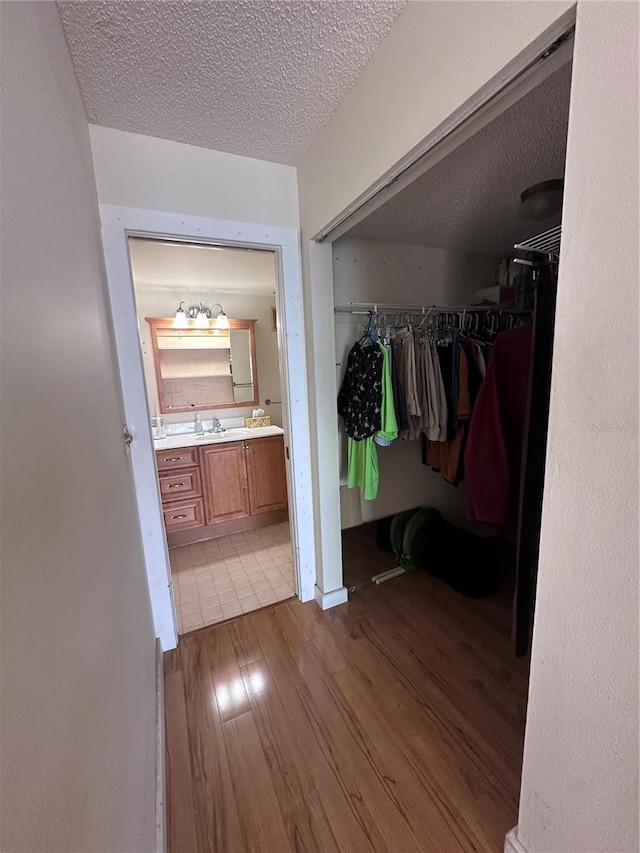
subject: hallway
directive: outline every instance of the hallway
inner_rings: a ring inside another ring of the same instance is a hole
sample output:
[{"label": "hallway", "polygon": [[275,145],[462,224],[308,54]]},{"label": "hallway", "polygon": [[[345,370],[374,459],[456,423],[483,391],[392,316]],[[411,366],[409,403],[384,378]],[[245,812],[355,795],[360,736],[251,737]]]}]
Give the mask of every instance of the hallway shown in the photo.
[{"label": "hallway", "polygon": [[178,650],[165,654],[169,851],[342,851],[447,853],[502,850],[505,833],[516,823],[528,664],[513,657],[511,644],[479,608],[422,572],[360,590],[346,605],[322,613],[314,602],[277,604],[231,622],[183,637]]}]

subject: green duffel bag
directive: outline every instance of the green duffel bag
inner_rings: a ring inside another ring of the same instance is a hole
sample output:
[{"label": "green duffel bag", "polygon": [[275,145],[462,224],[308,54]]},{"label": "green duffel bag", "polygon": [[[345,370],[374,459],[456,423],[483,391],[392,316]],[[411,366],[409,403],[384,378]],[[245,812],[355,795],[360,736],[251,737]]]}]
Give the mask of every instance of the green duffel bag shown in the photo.
[{"label": "green duffel bag", "polygon": [[408,570],[414,570],[420,568],[428,569],[431,561],[440,552],[442,545],[442,535],[444,520],[440,512],[432,508],[421,508],[418,512],[414,513],[407,523],[404,529],[401,566]]},{"label": "green duffel bag", "polygon": [[390,536],[392,548],[399,565],[402,565],[404,532],[407,524],[414,515],[421,510],[417,507],[396,514],[393,518],[390,529]]}]

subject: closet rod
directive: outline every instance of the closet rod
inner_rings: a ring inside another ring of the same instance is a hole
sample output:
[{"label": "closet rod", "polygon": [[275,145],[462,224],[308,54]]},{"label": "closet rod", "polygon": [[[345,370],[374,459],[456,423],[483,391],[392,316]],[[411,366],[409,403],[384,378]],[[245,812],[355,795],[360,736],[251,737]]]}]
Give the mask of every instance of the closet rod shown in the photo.
[{"label": "closet rod", "polygon": [[532,311],[525,309],[514,309],[502,308],[498,305],[480,305],[448,306],[422,305],[398,305],[383,303],[352,303],[348,305],[336,306],[333,313],[349,313],[354,315],[374,313],[391,314],[402,314],[423,315],[445,313],[462,313],[495,312],[514,315],[529,315]]}]

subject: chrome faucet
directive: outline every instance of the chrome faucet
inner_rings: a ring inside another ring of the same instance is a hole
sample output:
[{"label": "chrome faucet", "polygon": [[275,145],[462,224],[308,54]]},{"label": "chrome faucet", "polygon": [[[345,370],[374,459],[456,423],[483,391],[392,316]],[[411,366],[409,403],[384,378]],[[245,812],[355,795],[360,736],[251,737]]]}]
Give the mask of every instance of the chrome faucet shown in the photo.
[{"label": "chrome faucet", "polygon": [[221,424],[220,420],[217,418],[213,418],[212,421],[212,432],[215,433],[221,433],[225,431]]}]

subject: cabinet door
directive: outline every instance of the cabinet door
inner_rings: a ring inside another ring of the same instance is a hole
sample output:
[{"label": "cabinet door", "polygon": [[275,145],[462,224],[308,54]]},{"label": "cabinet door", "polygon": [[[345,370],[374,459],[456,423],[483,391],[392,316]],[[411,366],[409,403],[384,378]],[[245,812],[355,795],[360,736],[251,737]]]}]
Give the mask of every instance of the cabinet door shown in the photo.
[{"label": "cabinet door", "polygon": [[213,447],[209,446],[200,448],[200,458],[203,483],[206,519],[208,524],[248,516],[250,513],[246,465],[246,454],[244,442],[228,442]]},{"label": "cabinet door", "polygon": [[250,510],[252,515],[287,508],[287,492],[283,436],[275,436],[258,439],[253,439],[246,442],[247,448],[246,452],[249,487]]}]

